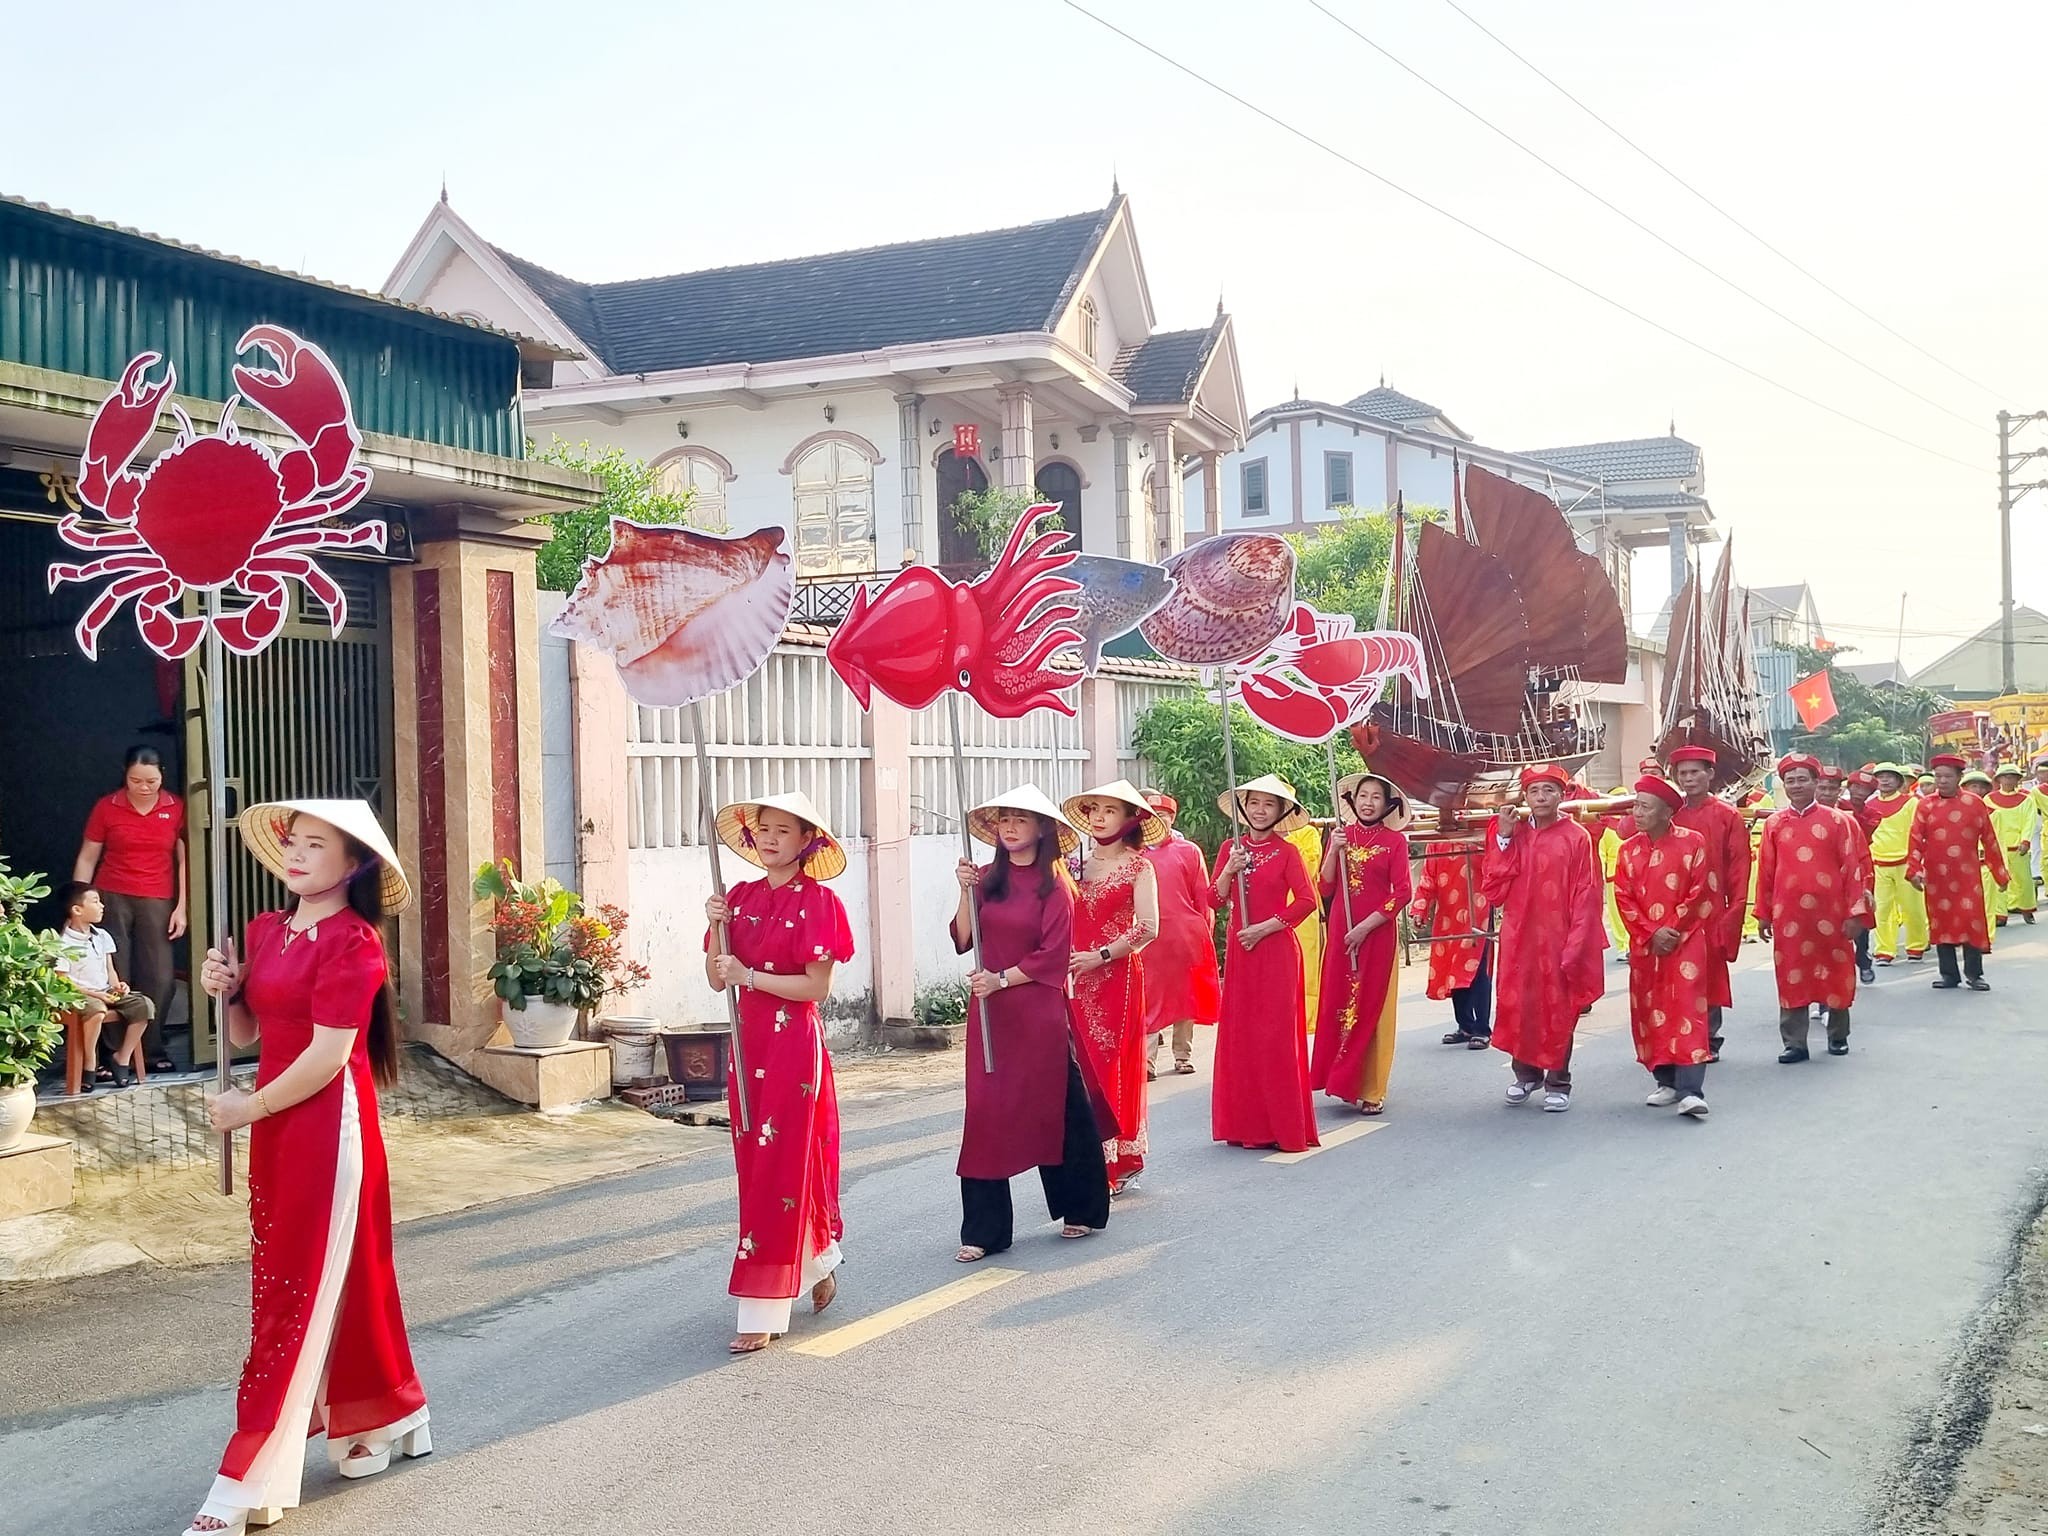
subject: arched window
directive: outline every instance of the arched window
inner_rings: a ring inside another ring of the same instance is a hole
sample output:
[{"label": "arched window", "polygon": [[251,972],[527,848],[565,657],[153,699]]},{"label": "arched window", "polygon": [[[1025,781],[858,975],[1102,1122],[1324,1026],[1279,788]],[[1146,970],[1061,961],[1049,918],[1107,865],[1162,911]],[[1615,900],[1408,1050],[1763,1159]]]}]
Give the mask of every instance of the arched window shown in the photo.
[{"label": "arched window", "polygon": [[657,462],[657,489],[668,495],[692,494],[692,518],[698,526],[711,531],[726,530],[727,484],[733,477],[729,462],[709,450],[683,449]]},{"label": "arched window", "polygon": [[874,570],[876,558],[872,461],[848,442],[826,439],[804,453],[793,466],[798,574],[815,575]]},{"label": "arched window", "polygon": [[1099,313],[1092,297],[1084,296],[1079,305],[1081,351],[1092,361],[1099,361],[1100,332]]},{"label": "arched window", "polygon": [[1063,461],[1049,461],[1040,464],[1036,470],[1035,487],[1039,501],[1061,504],[1061,525],[1071,535],[1075,549],[1082,548],[1082,513],[1080,476],[1075,467]]}]

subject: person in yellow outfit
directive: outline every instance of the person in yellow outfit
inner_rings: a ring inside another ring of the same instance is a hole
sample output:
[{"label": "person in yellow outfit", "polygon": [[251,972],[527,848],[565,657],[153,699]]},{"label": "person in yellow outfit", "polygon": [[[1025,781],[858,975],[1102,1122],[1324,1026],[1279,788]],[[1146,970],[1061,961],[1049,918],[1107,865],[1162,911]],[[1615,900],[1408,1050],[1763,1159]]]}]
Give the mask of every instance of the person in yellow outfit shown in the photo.
[{"label": "person in yellow outfit", "polygon": [[1751,857],[1749,890],[1745,903],[1745,916],[1742,937],[1744,943],[1759,941],[1761,935],[1759,923],[1755,915],[1760,853],[1765,824],[1776,805],[1769,794],[1757,790],[1748,797],[1741,808],[1750,813],[1749,830]]},{"label": "person in yellow outfit", "polygon": [[[1614,826],[1603,824],[1597,844],[1597,852],[1601,867],[1605,892],[1605,921],[1608,934],[1618,960],[1626,961],[1628,948],[1627,930],[1620,917],[1614,883],[1619,855],[1624,840]],[[1618,788],[1610,792],[1610,798],[1619,797],[1628,791]]]},{"label": "person in yellow outfit", "polygon": [[1929,945],[1925,896],[1906,879],[1908,844],[1918,797],[1907,789],[1907,769],[1890,761],[1877,766],[1878,792],[1865,803],[1863,822],[1869,831],[1876,878],[1876,930],[1872,947],[1877,965],[1891,965],[1896,957],[1899,929],[1904,927],[1907,958],[1922,961]]},{"label": "person in yellow outfit", "polygon": [[[1294,931],[1302,951],[1304,970],[1304,998],[1308,1028],[1313,1031],[1318,1014],[1324,935],[1324,916],[1320,913],[1302,922]],[[1285,838],[1299,850],[1313,882],[1315,872],[1321,868],[1323,849],[1322,836],[1314,825],[1304,821],[1303,825]],[[1336,814],[1342,819],[1350,819],[1340,806]]]},{"label": "person in yellow outfit", "polygon": [[2037,891],[2029,869],[2033,834],[2032,824],[2037,814],[2034,792],[2022,786],[2023,771],[2017,762],[2000,763],[1996,772],[1996,787],[1983,795],[1992,814],[1994,829],[2013,878],[1997,895],[1995,925],[2003,928],[2012,915],[2019,915],[2028,926],[2036,922]]}]

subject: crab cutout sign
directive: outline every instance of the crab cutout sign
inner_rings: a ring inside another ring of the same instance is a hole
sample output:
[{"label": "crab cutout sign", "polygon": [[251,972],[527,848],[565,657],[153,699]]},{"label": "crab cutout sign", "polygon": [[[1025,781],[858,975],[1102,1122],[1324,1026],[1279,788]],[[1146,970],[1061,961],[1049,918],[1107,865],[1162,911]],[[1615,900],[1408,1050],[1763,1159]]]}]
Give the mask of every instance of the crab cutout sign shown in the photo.
[{"label": "crab cutout sign", "polygon": [[1287,626],[1249,670],[1235,679],[1237,699],[1268,729],[1294,740],[1314,745],[1364,720],[1389,677],[1406,676],[1418,697],[1429,697],[1429,684],[1421,644],[1414,635],[1401,631],[1358,631],[1352,616],[1323,614],[1306,604],[1297,604]]},{"label": "crab cutout sign", "polygon": [[[137,473],[130,463],[155,430],[161,405],[176,384],[176,368],[153,350],[134,357],[92,421],[77,483],[80,500],[114,528],[96,532],[80,514],[67,515],[57,526],[62,541],[95,557],[49,567],[49,588],[112,577],[80,618],[74,634],[86,656],[95,659],[101,631],[132,600],[141,637],[158,656],[175,661],[194,651],[212,622],[223,646],[253,656],[278,636],[289,613],[289,581],[297,581],[322,603],[337,634],[346,620],[346,596],[311,557],[318,549],[385,549],[386,527],[374,521],[343,529],[319,526],[359,502],[370,486],[370,471],[358,462],[362,441],[340,373],[321,348],[275,325],[257,325],[242,335],[236,351],[260,350],[275,367],[232,367],[239,394],[225,402],[216,434],[200,434],[179,405],[168,406],[179,427],[171,446]],[[232,417],[245,398],[282,426],[293,442],[281,452],[239,434]],[[246,607],[213,618],[176,612],[186,591],[229,591],[248,599]],[[148,384],[146,374],[165,361],[162,381]]]}]

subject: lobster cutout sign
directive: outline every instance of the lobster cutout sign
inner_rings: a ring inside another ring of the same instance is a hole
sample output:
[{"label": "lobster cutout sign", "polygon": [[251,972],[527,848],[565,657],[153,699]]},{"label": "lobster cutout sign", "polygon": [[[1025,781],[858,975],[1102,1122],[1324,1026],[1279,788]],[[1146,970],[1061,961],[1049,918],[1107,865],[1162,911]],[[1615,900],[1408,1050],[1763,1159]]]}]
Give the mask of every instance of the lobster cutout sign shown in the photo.
[{"label": "lobster cutout sign", "polygon": [[1055,652],[1085,642],[1074,622],[1082,616],[1075,599],[1082,585],[1064,573],[1077,553],[1055,551],[1068,537],[1043,523],[1059,509],[1053,503],[1032,506],[1018,522],[992,569],[971,581],[956,584],[926,565],[905,568],[871,599],[865,586],[858,590],[848,616],[835,631],[826,652],[830,664],[866,710],[874,690],[908,709],[922,710],[950,691],[964,692],[991,716],[1012,720],[1044,707],[1072,716],[1076,706],[1060,696],[1081,679],[1048,664]]},{"label": "lobster cutout sign", "polygon": [[[96,658],[100,633],[131,600],[142,639],[160,658],[177,661],[196,649],[211,624],[225,648],[253,656],[279,636],[289,612],[289,582],[298,582],[323,604],[337,635],[347,619],[345,594],[312,558],[317,551],[352,548],[384,551],[387,529],[376,520],[341,529],[321,525],[357,504],[370,487],[371,472],[357,461],[363,445],[345,385],[321,348],[276,325],[256,325],[242,335],[236,351],[259,350],[274,367],[233,366],[238,394],[224,404],[217,432],[201,434],[175,401],[168,408],[178,427],[171,445],[138,471],[133,466],[176,382],[176,367],[152,350],[135,356],[92,420],[78,483],[79,498],[113,529],[97,532],[82,515],[68,514],[57,526],[62,541],[94,558],[50,565],[49,588],[112,578],[81,616],[74,633],[87,658]],[[274,420],[292,440],[282,452],[239,434],[233,416],[245,399]],[[187,616],[178,612],[186,591],[235,594],[249,601],[235,612]],[[163,362],[163,379],[151,385],[145,376]]]},{"label": "lobster cutout sign", "polygon": [[1404,631],[1359,631],[1352,616],[1323,614],[1306,603],[1297,603],[1288,624],[1262,656],[1234,680],[1237,700],[1268,729],[1295,741],[1313,745],[1366,720],[1389,677],[1404,676],[1419,697],[1429,697],[1427,670],[1419,639]]}]

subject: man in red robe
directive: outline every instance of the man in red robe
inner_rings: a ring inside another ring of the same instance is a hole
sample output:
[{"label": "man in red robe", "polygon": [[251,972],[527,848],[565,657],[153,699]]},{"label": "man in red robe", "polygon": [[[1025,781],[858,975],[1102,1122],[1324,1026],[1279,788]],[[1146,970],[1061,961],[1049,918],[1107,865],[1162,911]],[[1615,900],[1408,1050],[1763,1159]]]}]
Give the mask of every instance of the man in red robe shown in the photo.
[{"label": "man in red robe", "polygon": [[[1955,754],[1939,754],[1931,760],[1936,792],[1918,803],[1909,837],[1908,880],[1926,896],[1930,941],[1936,948],[1941,974],[1932,985],[1939,991],[1966,985],[1973,991],[1989,990],[1982,964],[1990,944],[1991,926],[1985,910],[1983,872],[1988,869],[1997,885],[2004,888],[2010,877],[1989,810],[1979,797],[1960,788],[1966,760]],[[1962,966],[1958,969],[1958,950],[1962,950]]]},{"label": "man in red robe", "polygon": [[[1149,1041],[1146,1079],[1154,1079],[1160,1047],[1170,1031],[1176,1074],[1193,1074],[1192,1049],[1194,1025],[1215,1025],[1220,1001],[1220,983],[1214,944],[1214,920],[1207,866],[1201,850],[1184,836],[1172,830],[1167,840],[1142,855],[1154,866],[1160,931],[1142,956]],[[1162,792],[1147,793],[1147,804],[1172,828],[1177,815],[1177,800]]]},{"label": "man in red robe", "polygon": [[1557,765],[1537,765],[1520,774],[1524,804],[1504,810],[1488,829],[1481,887],[1486,898],[1501,914],[1492,1045],[1510,1055],[1516,1081],[1506,1091],[1507,1103],[1518,1106],[1543,1089],[1545,1110],[1559,1112],[1570,1109],[1570,1061],[1577,1018],[1603,994],[1603,886],[1587,829],[1559,812],[1571,780]]},{"label": "man in red robe", "polygon": [[[1870,807],[1880,784],[1872,764],[1866,765],[1846,775],[1846,797],[1839,809],[1848,814],[1863,840],[1867,852],[1871,849],[1876,817]],[[1866,985],[1876,982],[1871,949],[1871,929],[1867,926],[1858,927],[1855,942],[1859,981]],[[1873,889],[1870,894],[1872,913],[1876,912],[1875,869],[1873,856]]]},{"label": "man in red robe", "polygon": [[1676,1103],[1682,1115],[1701,1117],[1709,1113],[1703,1090],[1706,1065],[1713,1057],[1709,1039],[1709,951],[1724,916],[1714,885],[1715,873],[1704,836],[1673,821],[1685,799],[1680,790],[1660,777],[1646,776],[1637,782],[1634,818],[1640,831],[1621,849],[1615,875],[1615,897],[1629,936],[1630,1020],[1639,1061],[1652,1072],[1657,1084],[1645,1102],[1656,1108]]},{"label": "man in red robe", "polygon": [[1827,1009],[1828,1054],[1846,1056],[1857,977],[1854,937],[1869,911],[1868,891],[1872,882],[1867,847],[1846,814],[1819,804],[1816,795],[1822,765],[1808,754],[1789,754],[1776,767],[1787,804],[1766,821],[1760,847],[1755,909],[1761,936],[1773,944],[1783,1046],[1780,1065],[1808,1061],[1809,1008],[1817,1004]]},{"label": "man in red robe", "polygon": [[1739,957],[1750,884],[1752,857],[1748,826],[1736,808],[1711,793],[1716,755],[1710,747],[1687,745],[1671,750],[1672,775],[1685,800],[1673,819],[1677,826],[1700,834],[1707,846],[1711,893],[1717,909],[1704,944],[1709,1006],[1710,1062],[1718,1059],[1723,1040],[1723,1010],[1733,1003],[1729,966]]}]

